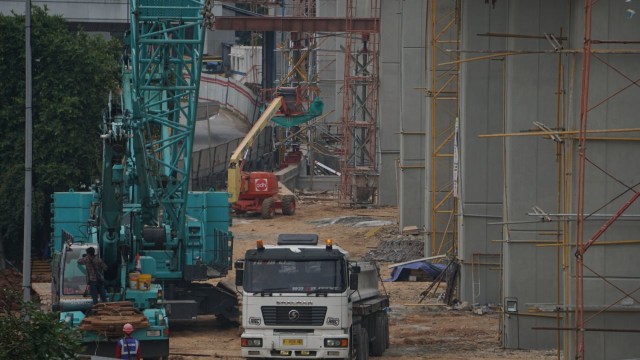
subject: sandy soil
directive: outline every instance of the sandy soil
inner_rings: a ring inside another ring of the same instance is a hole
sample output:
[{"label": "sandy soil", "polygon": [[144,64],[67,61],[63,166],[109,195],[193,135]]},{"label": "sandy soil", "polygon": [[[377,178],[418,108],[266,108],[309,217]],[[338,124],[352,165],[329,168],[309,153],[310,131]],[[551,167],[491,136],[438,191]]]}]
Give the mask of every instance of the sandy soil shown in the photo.
[{"label": "sandy soil", "polygon": [[[494,311],[484,315],[477,315],[469,311],[449,310],[435,299],[427,299],[419,304],[420,294],[430,284],[425,282],[384,282],[384,290],[391,295],[390,329],[391,345],[380,359],[554,359],[558,358],[555,351],[517,351],[501,349],[499,337],[499,313]],[[261,239],[268,243],[275,244],[276,236],[281,233],[318,233],[321,239],[331,238],[335,243],[348,250],[352,258],[359,258],[375,247],[384,235],[397,227],[397,208],[352,209],[339,207],[335,201],[299,201],[295,216],[277,215],[274,219],[264,220],[257,217],[246,217],[234,218],[233,231],[235,236],[234,249],[234,259],[242,258],[246,250],[254,246],[256,240]],[[195,322],[173,322],[171,326],[171,360],[209,358],[240,359],[239,338],[241,331],[238,326],[210,317],[204,317]],[[358,227],[351,224],[327,224],[323,220],[341,216],[365,216],[393,223],[386,227]],[[389,275],[388,263],[379,263],[383,279]],[[233,284],[233,272],[224,281]]]}]

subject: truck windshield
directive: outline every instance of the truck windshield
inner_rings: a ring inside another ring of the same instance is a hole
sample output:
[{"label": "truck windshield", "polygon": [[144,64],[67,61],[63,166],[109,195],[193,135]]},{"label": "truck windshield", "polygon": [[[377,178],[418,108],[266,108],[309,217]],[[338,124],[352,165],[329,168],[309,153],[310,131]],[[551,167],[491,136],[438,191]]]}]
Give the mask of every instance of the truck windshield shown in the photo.
[{"label": "truck windshield", "polygon": [[87,285],[87,280],[85,267],[81,265],[77,262],[80,257],[84,253],[84,249],[74,249],[76,250],[66,252],[64,259],[64,270],[62,282],[63,292],[64,295],[82,295]]},{"label": "truck windshield", "polygon": [[256,260],[245,263],[244,288],[247,292],[264,292],[268,293],[275,292],[325,293],[339,293],[345,291],[346,284],[342,262],[335,260],[311,260],[289,261],[267,260]]}]

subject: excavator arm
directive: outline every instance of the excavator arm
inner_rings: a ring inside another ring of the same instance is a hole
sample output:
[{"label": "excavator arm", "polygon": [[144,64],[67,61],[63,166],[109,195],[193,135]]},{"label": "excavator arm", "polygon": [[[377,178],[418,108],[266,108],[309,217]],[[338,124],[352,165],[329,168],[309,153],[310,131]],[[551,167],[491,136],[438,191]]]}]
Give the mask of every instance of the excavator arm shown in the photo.
[{"label": "excavator arm", "polygon": [[242,162],[245,151],[250,147],[261,132],[275,115],[282,105],[282,97],[278,96],[273,99],[235,150],[231,156],[228,171],[228,179],[227,190],[230,195],[229,203],[234,203],[238,201],[241,192],[242,172]]}]

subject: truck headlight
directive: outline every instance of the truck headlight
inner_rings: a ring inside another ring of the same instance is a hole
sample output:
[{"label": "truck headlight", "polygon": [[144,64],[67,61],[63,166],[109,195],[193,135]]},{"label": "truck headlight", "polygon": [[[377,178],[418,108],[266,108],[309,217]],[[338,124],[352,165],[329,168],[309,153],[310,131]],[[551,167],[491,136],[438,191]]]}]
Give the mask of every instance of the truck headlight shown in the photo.
[{"label": "truck headlight", "polygon": [[262,339],[260,338],[241,338],[241,346],[244,347],[261,347],[262,345]]},{"label": "truck headlight", "polygon": [[337,348],[341,347],[344,348],[348,347],[348,339],[344,338],[326,338],[328,339],[324,339],[324,346],[327,347],[333,348]]},{"label": "truck headlight", "polygon": [[71,314],[67,314],[64,319],[64,322],[68,325],[70,326],[73,325],[73,315]]}]

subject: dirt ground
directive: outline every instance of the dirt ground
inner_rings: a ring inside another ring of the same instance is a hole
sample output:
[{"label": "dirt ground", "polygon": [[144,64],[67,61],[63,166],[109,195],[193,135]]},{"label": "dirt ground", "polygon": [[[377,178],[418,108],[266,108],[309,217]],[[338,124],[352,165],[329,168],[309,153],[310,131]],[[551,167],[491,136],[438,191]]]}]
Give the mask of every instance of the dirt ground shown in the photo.
[{"label": "dirt ground", "polygon": [[[559,357],[555,351],[545,351],[505,350],[500,347],[499,331],[499,313],[495,309],[484,315],[477,315],[470,311],[448,309],[436,299],[426,299],[419,304],[420,294],[430,284],[426,282],[384,282],[383,287],[391,296],[390,329],[390,347],[380,359],[554,359]],[[299,201],[295,216],[278,216],[269,220],[263,220],[258,217],[235,217],[232,229],[235,235],[234,250],[234,259],[242,259],[245,251],[255,245],[256,240],[262,239],[267,244],[274,244],[278,233],[317,233],[322,240],[330,238],[338,245],[349,251],[352,258],[360,258],[377,247],[378,243],[397,228],[397,209],[389,207],[361,209],[341,208],[335,200],[314,198]],[[210,358],[240,359],[240,327],[211,317],[206,317],[194,322],[171,322],[171,360],[184,360]],[[389,222],[389,226],[357,226],[352,222],[340,222],[333,224],[326,219],[335,219],[344,216],[361,216]],[[389,263],[378,262],[383,279],[390,275]],[[224,281],[233,284],[235,274],[231,273]]]}]

